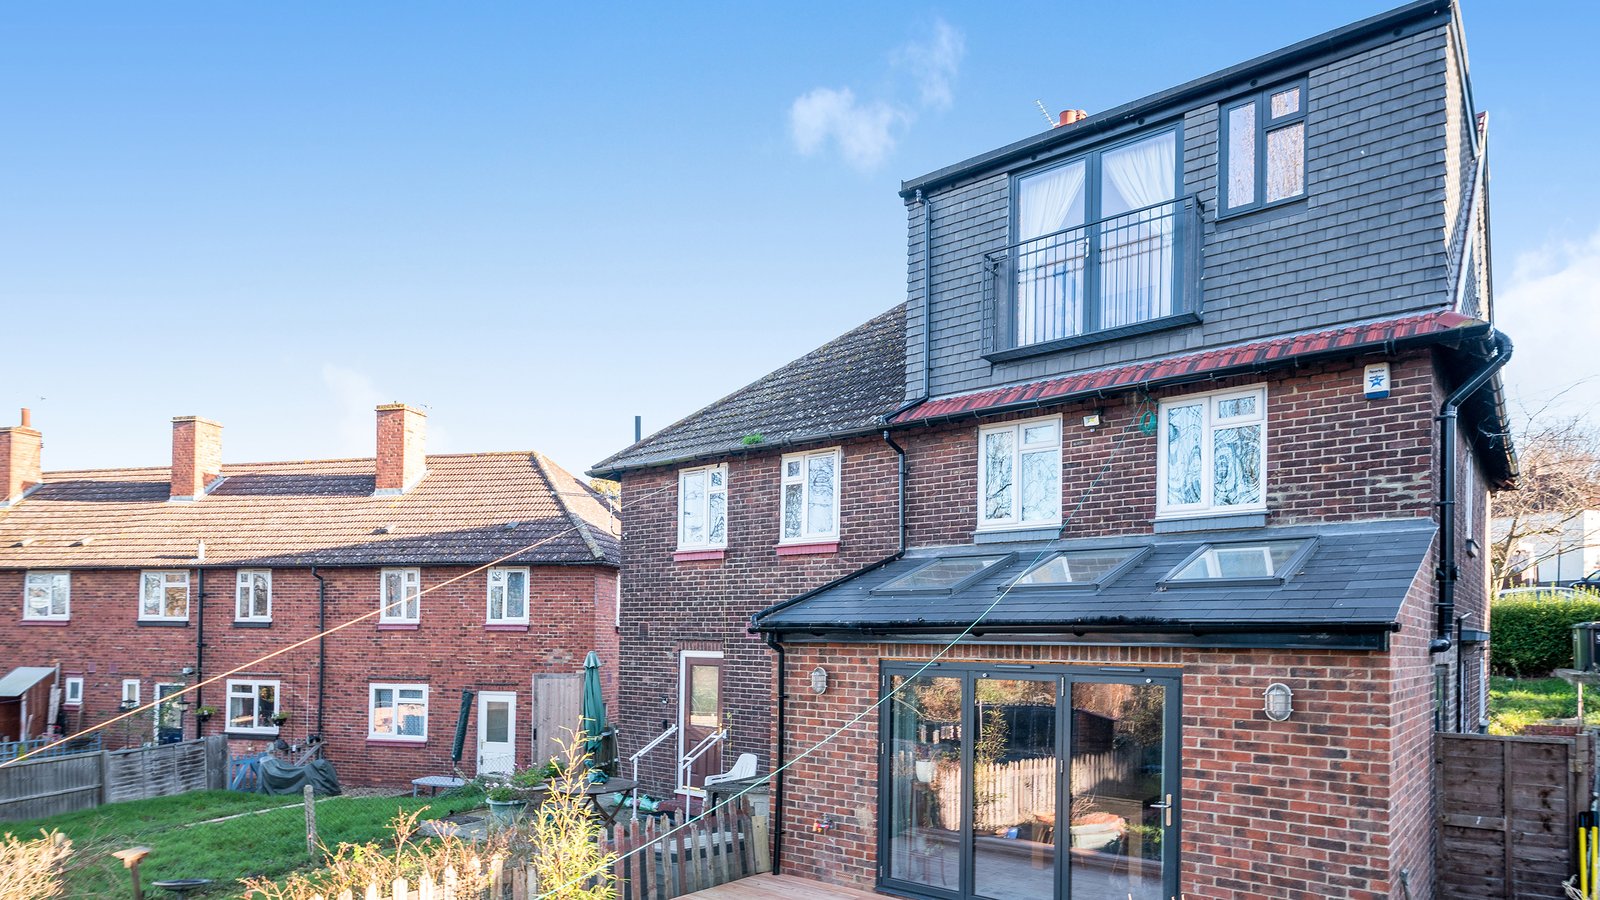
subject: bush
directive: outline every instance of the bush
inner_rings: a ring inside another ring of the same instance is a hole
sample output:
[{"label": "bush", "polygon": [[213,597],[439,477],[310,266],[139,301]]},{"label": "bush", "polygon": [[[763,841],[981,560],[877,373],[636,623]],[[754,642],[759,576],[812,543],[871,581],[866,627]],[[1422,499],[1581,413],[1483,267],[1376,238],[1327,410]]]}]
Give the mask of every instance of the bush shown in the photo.
[{"label": "bush", "polygon": [[1572,626],[1578,623],[1600,620],[1600,601],[1583,600],[1565,601],[1557,599],[1539,600],[1516,599],[1493,603],[1491,611],[1491,669],[1496,674],[1523,677],[1547,676],[1553,669],[1571,667],[1573,655]]}]

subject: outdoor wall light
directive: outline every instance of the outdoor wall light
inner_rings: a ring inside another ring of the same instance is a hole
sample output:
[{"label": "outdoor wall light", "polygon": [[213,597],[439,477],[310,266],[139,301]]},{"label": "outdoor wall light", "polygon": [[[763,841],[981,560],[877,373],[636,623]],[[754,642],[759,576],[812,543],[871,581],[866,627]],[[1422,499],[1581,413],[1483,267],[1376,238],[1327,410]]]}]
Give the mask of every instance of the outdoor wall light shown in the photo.
[{"label": "outdoor wall light", "polygon": [[810,673],[811,687],[814,693],[819,694],[825,693],[828,683],[828,673],[823,667],[818,666]]},{"label": "outdoor wall light", "polygon": [[1265,690],[1265,713],[1270,720],[1277,721],[1284,721],[1290,718],[1293,712],[1292,691],[1288,685],[1281,683],[1273,683]]}]

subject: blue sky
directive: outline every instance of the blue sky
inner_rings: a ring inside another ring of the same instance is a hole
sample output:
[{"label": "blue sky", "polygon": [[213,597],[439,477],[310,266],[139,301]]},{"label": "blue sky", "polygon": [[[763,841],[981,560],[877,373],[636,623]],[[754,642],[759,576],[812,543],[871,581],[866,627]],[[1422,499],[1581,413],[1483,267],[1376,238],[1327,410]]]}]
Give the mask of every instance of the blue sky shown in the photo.
[{"label": "blue sky", "polygon": [[[0,310],[0,422],[29,405],[46,437],[46,468],[166,463],[171,415],[202,414],[225,423],[225,458],[235,461],[371,454],[373,404],[398,399],[430,407],[430,450],[540,449],[578,471],[631,440],[633,414],[657,429],[903,299],[905,234],[898,182],[1044,129],[1034,102],[1098,111],[1390,7],[1389,2],[1322,2],[1174,4],[1156,16],[1148,4],[745,4],[580,8],[575,4],[4,4],[0,14]],[[1467,2],[1465,16],[1479,107],[1492,113],[1494,248],[1501,323],[1519,343],[1511,387],[1530,404],[1600,369],[1600,181],[1590,173],[1598,137],[1590,80],[1571,76],[1600,38],[1600,8],[1581,4]],[[1568,394],[1569,409],[1588,410],[1598,381]]]}]

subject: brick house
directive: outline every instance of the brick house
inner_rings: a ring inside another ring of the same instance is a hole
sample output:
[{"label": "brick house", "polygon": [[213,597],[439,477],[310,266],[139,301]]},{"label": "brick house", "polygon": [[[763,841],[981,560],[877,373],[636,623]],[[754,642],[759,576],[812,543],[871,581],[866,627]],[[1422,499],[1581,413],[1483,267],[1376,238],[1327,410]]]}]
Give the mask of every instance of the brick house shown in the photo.
[{"label": "brick house", "polygon": [[1516,478],[1498,373],[1512,347],[1492,326],[1485,118],[1474,109],[1457,7],[1431,0],[1399,8],[1096,115],[1063,114],[1061,126],[907,182],[909,298],[861,327],[599,463],[593,473],[621,479],[626,518],[621,619],[623,753],[673,725],[692,738],[727,729],[710,760],[679,769],[669,748],[646,757],[642,772],[655,790],[693,793],[702,776],[751,751],[771,773],[778,864],[786,873],[914,898],[1425,897],[1434,895],[1432,733],[1478,730],[1486,715],[1486,492]]},{"label": "brick house", "polygon": [[[416,776],[452,772],[452,742],[464,690],[475,693],[460,770],[468,775],[526,765],[549,750],[573,703],[585,654],[600,651],[609,692],[615,694],[617,527],[613,509],[585,484],[536,452],[426,455],[424,412],[401,403],[377,407],[375,458],[239,464],[222,462],[221,425],[195,417],[174,418],[172,467],[41,472],[41,434],[28,423],[0,430],[0,461],[7,479],[0,523],[0,642],[9,666],[47,668],[60,679],[55,722],[39,703],[26,735],[37,736],[53,723],[73,732],[116,716],[123,701],[146,703],[205,678],[246,667],[192,695],[191,706],[217,710],[206,722],[170,703],[104,731],[110,746],[224,733],[235,756],[261,749],[278,738],[297,745],[318,734],[344,782],[356,785],[403,785]],[[291,647],[279,657],[251,663],[271,651]],[[360,619],[318,640],[319,631]]]}]

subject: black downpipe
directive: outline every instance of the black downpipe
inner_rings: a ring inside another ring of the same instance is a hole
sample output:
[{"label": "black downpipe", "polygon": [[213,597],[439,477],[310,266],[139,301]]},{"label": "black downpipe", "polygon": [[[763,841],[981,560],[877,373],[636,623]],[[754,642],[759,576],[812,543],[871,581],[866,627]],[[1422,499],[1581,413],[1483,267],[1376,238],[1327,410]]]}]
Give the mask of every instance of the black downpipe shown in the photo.
[{"label": "black downpipe", "polygon": [[326,581],[314,564],[311,569],[311,574],[319,582],[318,591],[318,651],[319,657],[317,699],[317,734],[320,738],[325,735],[324,709],[325,703],[326,629]]},{"label": "black downpipe", "polygon": [[897,521],[898,525],[898,552],[903,554],[907,545],[906,490],[907,478],[907,456],[905,450],[892,439],[890,432],[886,427],[882,433],[883,440],[896,452],[898,459]]},{"label": "black downpipe", "polygon": [[[197,686],[204,681],[203,669],[204,643],[205,601],[204,582],[205,568],[198,568],[197,575],[198,618],[196,632],[195,663],[195,679]],[[196,710],[203,705],[203,687],[197,687],[194,693],[192,704]],[[200,716],[195,717],[195,738],[201,738],[204,724]]]},{"label": "black downpipe", "polygon": [[[1438,593],[1436,637],[1429,644],[1429,653],[1444,653],[1457,644],[1459,623],[1455,611],[1455,587],[1460,573],[1456,557],[1456,516],[1458,487],[1456,473],[1459,408],[1510,361],[1514,348],[1510,338],[1498,331],[1492,331],[1489,336],[1496,352],[1486,365],[1450,394],[1443,404],[1438,419],[1441,425],[1441,468],[1438,506],[1440,510],[1440,559],[1437,571]],[[1462,660],[1457,652],[1454,670],[1459,697]],[[1456,712],[1457,732],[1465,720],[1462,705],[1458,700]]]},{"label": "black downpipe", "polygon": [[784,776],[786,737],[786,659],[783,645],[772,632],[762,636],[768,646],[775,653],[777,660],[777,744],[771,806],[773,826],[772,870],[774,875],[781,874],[781,864],[784,828],[783,808],[784,792]]}]

